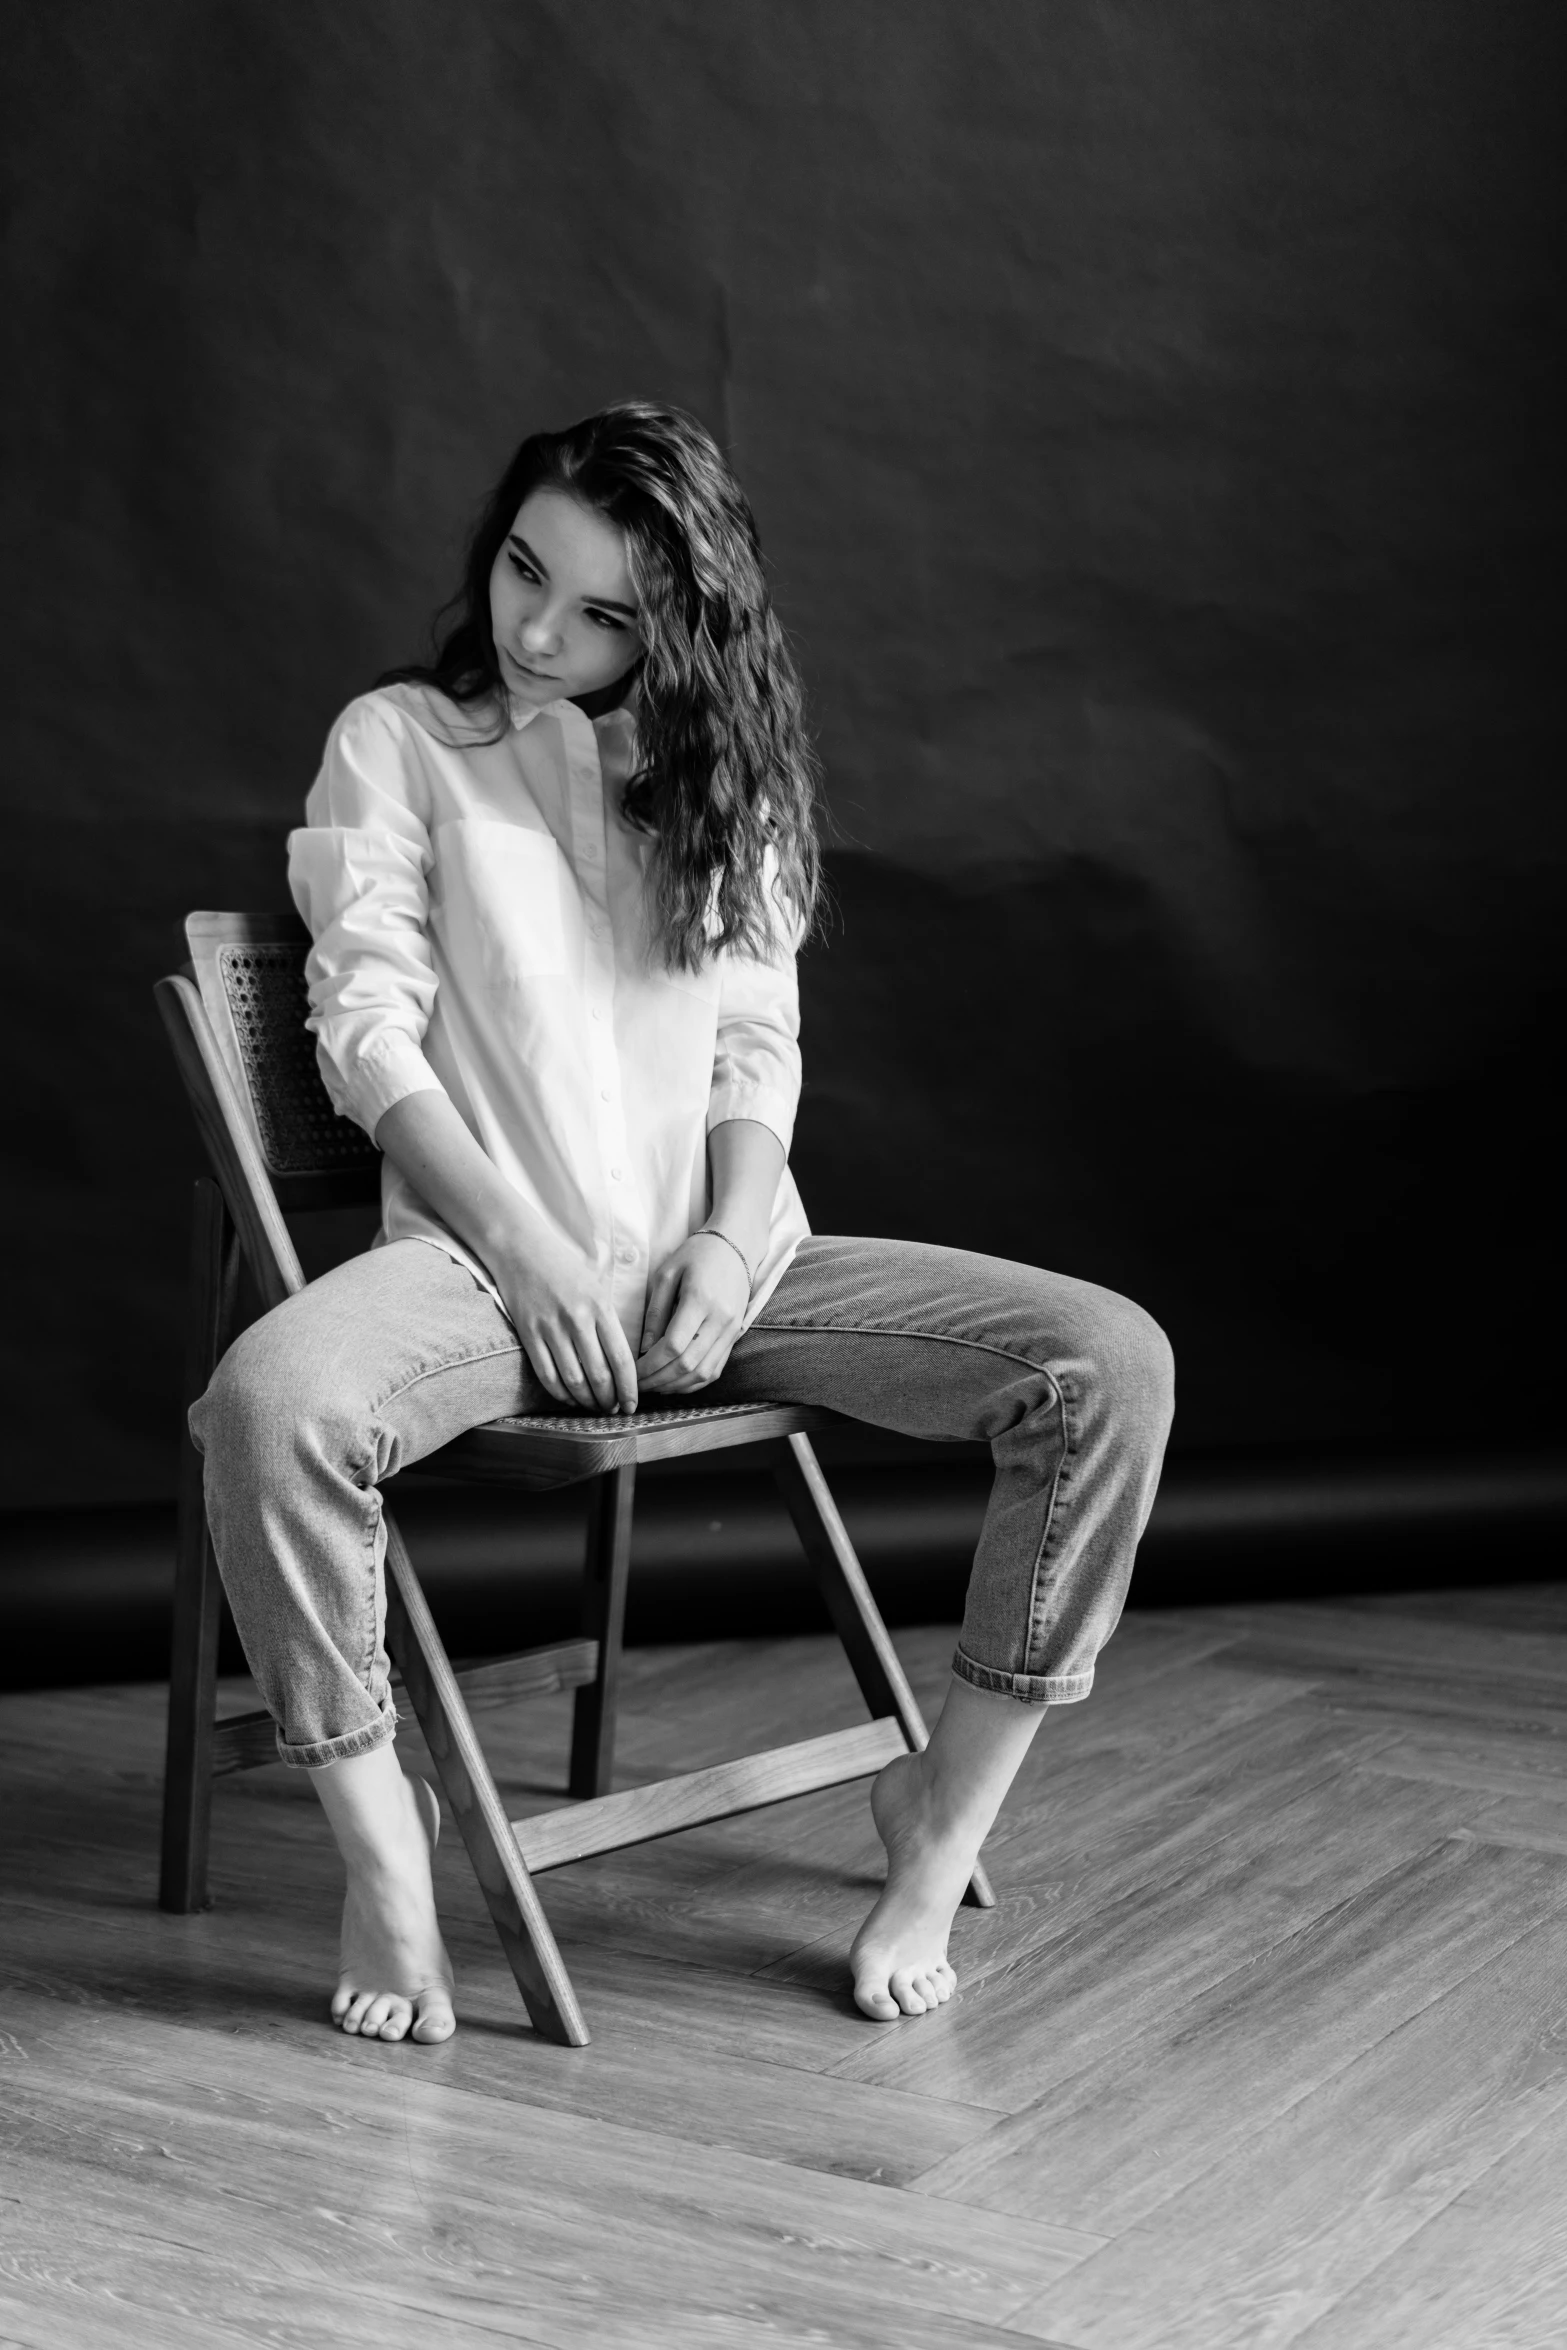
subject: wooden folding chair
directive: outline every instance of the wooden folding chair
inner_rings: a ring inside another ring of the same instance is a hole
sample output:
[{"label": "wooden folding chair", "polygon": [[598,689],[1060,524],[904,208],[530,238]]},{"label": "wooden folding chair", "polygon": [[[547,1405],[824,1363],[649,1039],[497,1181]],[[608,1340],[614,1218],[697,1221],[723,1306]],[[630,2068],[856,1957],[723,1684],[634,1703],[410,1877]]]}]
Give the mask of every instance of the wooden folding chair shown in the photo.
[{"label": "wooden folding chair", "polygon": [[[591,1479],[581,1638],[453,1670],[390,1509],[386,1509],[387,1648],[401,1682],[399,1712],[420,1724],[535,2029],[566,2046],[590,2039],[533,1881],[541,1870],[872,1774],[894,1755],[923,1747],[927,1731],[808,1439],[836,1415],[804,1407],[761,1405],[644,1410],[630,1417],[559,1415],[503,1419],[474,1430],[420,1466],[531,1492]],[[873,1719],[865,1724],[617,1794],[609,1792],[636,1466],[741,1444],[763,1445]],[[191,963],[156,986],[157,999],[213,1170],[196,1184],[186,1398],[198,1397],[237,1330],[240,1256],[268,1309],[305,1285],[286,1213],[376,1201],[381,1156],[357,1127],[332,1112],[305,1023],[307,931],[291,915],[196,912],[185,923]],[[162,1849],[161,1906],[177,1913],[205,1907],[212,1778],[276,1760],[273,1722],[266,1712],[216,1718],[215,1680],[222,1597],[204,1512],[200,1461],[186,1433],[182,1462]],[[510,1824],[473,1729],[469,1705],[570,1688],[576,1690],[566,1807]],[[977,1868],[967,1898],[984,1907],[994,1898]]]}]

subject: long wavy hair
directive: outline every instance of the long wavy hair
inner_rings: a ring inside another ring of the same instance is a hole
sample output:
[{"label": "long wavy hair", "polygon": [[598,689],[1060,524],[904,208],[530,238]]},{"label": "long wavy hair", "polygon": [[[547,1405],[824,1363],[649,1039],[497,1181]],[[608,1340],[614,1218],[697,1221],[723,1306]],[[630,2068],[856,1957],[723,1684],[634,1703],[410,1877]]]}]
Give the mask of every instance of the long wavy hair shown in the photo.
[{"label": "long wavy hair", "polygon": [[490,619],[490,574],[524,500],[537,488],[559,489],[621,530],[638,599],[644,649],[628,699],[642,761],[624,789],[623,814],[653,839],[651,923],[655,947],[670,968],[696,971],[711,954],[728,947],[767,959],[791,930],[802,938],[814,919],[820,887],[817,763],[806,734],[801,684],[771,603],[752,511],[713,439],[694,418],[675,408],[627,401],[560,431],[535,433],[523,441],[481,511],[469,544],[460,589],[436,617],[434,661],[387,672],[378,683],[418,682],[470,707],[506,697]]}]

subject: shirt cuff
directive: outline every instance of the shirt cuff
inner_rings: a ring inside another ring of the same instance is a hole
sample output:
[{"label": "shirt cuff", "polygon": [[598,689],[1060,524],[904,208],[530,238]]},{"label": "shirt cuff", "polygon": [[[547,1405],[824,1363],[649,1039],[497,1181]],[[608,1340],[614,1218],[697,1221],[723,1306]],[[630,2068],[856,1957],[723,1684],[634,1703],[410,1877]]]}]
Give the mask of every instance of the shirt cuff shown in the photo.
[{"label": "shirt cuff", "polygon": [[759,1081],[734,1079],[712,1089],[705,1128],[709,1134],[719,1125],[732,1120],[747,1120],[763,1124],[779,1138],[787,1157],[791,1144],[798,1098],[798,1089],[768,1085]]},{"label": "shirt cuff", "polygon": [[415,1041],[402,1032],[385,1032],[355,1055],[349,1068],[332,1067],[337,1083],[329,1088],[339,1099],[341,1105],[373,1139],[376,1126],[389,1109],[414,1093],[446,1090]]}]

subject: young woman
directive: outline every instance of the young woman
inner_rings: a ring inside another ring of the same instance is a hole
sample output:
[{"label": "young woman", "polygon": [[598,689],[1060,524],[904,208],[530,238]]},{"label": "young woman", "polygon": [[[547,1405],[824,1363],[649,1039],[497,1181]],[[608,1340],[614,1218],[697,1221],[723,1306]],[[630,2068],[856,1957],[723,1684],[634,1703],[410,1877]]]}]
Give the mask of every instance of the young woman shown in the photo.
[{"label": "young woman", "polygon": [[889,1764],[870,1797],[889,1860],[885,1887],[852,1946],[854,1999],[869,2018],[920,2014],[952,1996],[947,1932],[981,1845],[1048,1704],[1081,1700],[1119,1614],[1173,1410],[1171,1353],[1147,1315],[1111,1292],[1029,1267],[926,1244],[812,1235],[786,1161],[801,1076],[794,955],[815,907],[814,777],[796,676],[770,606],[751,512],[711,438],[679,411],[631,403],[524,442],[487,503],[434,665],[395,673],[338,719],[291,850],[291,887],[312,932],[311,1019],[328,1092],[385,1154],[379,1242],[263,1318],[235,1342],[192,1415],[218,1559],[251,1667],[277,1722],[282,1760],[311,1772],[347,1868],[336,2021],[346,2032],[437,2042],[452,2033],[451,1975],[431,1896],[432,1791],[400,1773],[384,1643],[380,1481],[479,1422],[560,1408],[631,1413],[641,1398],[811,1402],[923,1438],[986,1438],[997,1466],[946,1701],[927,1751]]}]

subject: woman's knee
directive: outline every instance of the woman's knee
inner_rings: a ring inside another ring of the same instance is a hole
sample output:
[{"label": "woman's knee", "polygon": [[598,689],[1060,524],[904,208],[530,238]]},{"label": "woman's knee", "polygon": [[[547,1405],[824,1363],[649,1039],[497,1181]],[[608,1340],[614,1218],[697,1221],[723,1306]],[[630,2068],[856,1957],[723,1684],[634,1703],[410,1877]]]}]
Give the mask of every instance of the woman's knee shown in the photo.
[{"label": "woman's knee", "polygon": [[1102,1292],[1104,1307],[1097,1319],[1095,1354],[1097,1370],[1108,1400],[1123,1420],[1138,1427],[1162,1445],[1174,1417],[1175,1365],[1171,1342],[1157,1321],[1134,1301],[1111,1292]]},{"label": "woman's knee", "polygon": [[313,1449],[324,1441],[336,1451],[349,1436],[353,1408],[339,1381],[328,1376],[318,1347],[296,1326],[286,1306],[262,1317],[231,1344],[189,1417],[192,1439],[209,1460],[255,1463],[297,1455],[302,1447]]}]

